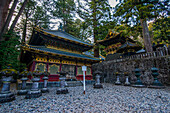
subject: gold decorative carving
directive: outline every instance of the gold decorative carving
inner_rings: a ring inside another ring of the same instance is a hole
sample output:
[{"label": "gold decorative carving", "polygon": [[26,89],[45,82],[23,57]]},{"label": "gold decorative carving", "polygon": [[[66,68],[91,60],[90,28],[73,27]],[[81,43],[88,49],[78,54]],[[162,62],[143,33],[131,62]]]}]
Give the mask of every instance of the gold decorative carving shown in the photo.
[{"label": "gold decorative carving", "polygon": [[[57,74],[58,71],[59,71],[59,69],[60,68],[59,65],[53,64],[52,65],[49,65],[49,70],[48,71],[50,74]],[[57,69],[55,71],[51,69],[54,68]],[[56,71],[56,72],[55,72]]]},{"label": "gold decorative carving", "polygon": [[35,69],[36,71],[39,66],[43,66],[43,69],[39,68],[40,70],[40,71],[44,72],[46,68],[46,64],[42,63],[36,63]]}]

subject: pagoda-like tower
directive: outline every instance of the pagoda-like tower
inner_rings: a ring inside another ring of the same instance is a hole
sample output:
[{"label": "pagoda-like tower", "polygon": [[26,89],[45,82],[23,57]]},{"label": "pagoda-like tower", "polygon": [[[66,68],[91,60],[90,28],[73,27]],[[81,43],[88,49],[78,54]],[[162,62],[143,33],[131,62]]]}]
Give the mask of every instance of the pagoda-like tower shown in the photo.
[{"label": "pagoda-like tower", "polygon": [[29,41],[29,43],[22,46],[21,61],[27,64],[28,67],[30,71],[34,71],[39,67],[40,71],[44,72],[46,68],[50,74],[49,77],[49,81],[58,81],[59,79],[57,72],[63,71],[68,72],[68,73],[67,77],[73,79],[82,80],[83,78],[83,73],[81,67],[82,65],[86,65],[87,67],[86,75],[86,79],[90,80],[94,77],[92,77],[91,65],[94,63],[100,62],[100,59],[90,56],[82,53],[93,48],[93,45],[83,41],[67,33],[63,30],[61,26],[58,30],[46,30],[42,28],[38,27],[35,27],[32,34],[31,38]]},{"label": "pagoda-like tower", "polygon": [[109,32],[103,40],[99,40],[96,42],[104,46],[105,46],[104,52],[105,50],[106,54],[106,59],[104,60],[108,61],[106,60],[111,60],[119,58],[127,51],[127,52],[131,52],[131,51],[135,52],[136,50],[136,48],[134,47],[140,48],[138,50],[142,48],[138,46],[134,40],[128,37],[123,35],[123,32],[117,33],[112,32],[114,31],[109,31]]}]

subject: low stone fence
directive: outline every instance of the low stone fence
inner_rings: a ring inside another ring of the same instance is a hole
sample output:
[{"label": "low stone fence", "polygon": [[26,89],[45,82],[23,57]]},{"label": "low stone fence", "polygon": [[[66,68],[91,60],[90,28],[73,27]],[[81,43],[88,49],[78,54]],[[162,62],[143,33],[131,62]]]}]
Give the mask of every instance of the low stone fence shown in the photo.
[{"label": "low stone fence", "polygon": [[[159,74],[158,78],[162,83],[166,85],[170,85],[170,56],[168,55],[166,56],[153,57],[139,58],[141,59],[136,58],[123,60],[118,60],[106,61],[99,63],[93,64],[92,67],[93,72],[95,72],[95,70],[98,70],[103,72],[101,76],[101,81],[104,82],[114,83],[116,80],[115,72],[121,72],[119,73],[128,72],[129,74],[129,78],[131,83],[133,84],[136,80],[135,73],[133,72],[136,67],[137,67],[142,70],[141,73],[141,79],[144,84],[148,85],[152,83],[153,82],[153,78],[151,74],[151,68],[154,67],[158,68],[159,70]],[[120,76],[120,80],[123,84],[125,82],[125,78],[123,74],[121,74]]]},{"label": "low stone fence", "polygon": [[[83,85],[83,81],[66,81],[68,86],[66,87],[70,87],[81,86]],[[58,81],[53,82],[49,81],[48,80],[47,87],[60,87],[60,82]],[[86,80],[85,83],[86,81],[86,85],[91,85],[95,83],[95,81],[93,80]],[[31,89],[32,85],[32,82],[27,82],[26,87],[26,89]],[[18,82],[17,89],[21,89],[22,83],[20,82]],[[43,87],[44,83],[43,82],[39,82],[39,88],[43,88],[44,86]]]}]

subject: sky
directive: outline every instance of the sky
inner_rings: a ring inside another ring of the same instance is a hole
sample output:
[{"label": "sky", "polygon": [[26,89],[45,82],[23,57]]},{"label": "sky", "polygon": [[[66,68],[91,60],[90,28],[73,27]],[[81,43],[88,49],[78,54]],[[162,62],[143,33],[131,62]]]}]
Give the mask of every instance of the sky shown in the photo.
[{"label": "sky", "polygon": [[116,0],[109,0],[109,4],[113,7],[119,2],[117,1],[116,3]]}]

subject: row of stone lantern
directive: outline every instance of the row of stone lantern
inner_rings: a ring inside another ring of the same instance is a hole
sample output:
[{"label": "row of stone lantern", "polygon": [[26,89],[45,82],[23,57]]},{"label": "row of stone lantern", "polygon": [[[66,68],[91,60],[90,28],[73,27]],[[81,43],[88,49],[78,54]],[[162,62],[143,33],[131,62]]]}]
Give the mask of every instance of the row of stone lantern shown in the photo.
[{"label": "row of stone lantern", "polygon": [[[164,88],[164,87],[161,83],[157,78],[158,74],[159,76],[158,69],[154,67],[152,69],[151,67],[152,75],[154,78],[154,82],[148,87],[151,88]],[[136,87],[142,87],[140,88],[145,87],[146,87],[142,82],[140,79],[141,74],[141,70],[138,68],[137,67],[134,71],[135,73],[136,78],[137,76],[137,80],[134,85],[131,86]],[[131,85],[128,78],[128,74],[126,71],[124,74],[126,78],[126,80],[124,84],[126,86],[130,86]],[[120,75],[118,72],[114,73],[116,74],[117,81],[116,79],[115,85],[121,85],[122,84],[119,79]]]},{"label": "row of stone lantern", "polygon": [[[151,67],[152,75],[154,78],[154,82],[148,87],[151,88],[164,88],[164,87],[161,83],[157,78],[158,74],[159,76],[158,69],[154,67],[152,69]],[[141,87],[146,87],[142,82],[140,79],[141,73],[140,74],[141,70],[138,68],[137,67],[134,71],[135,73],[136,78],[137,76],[137,82],[136,80],[135,84],[132,85],[134,87],[138,87],[143,88]],[[101,72],[97,70],[97,71],[94,72],[95,77],[95,81],[94,88],[103,88],[102,84],[100,82],[100,74],[103,72]],[[131,85],[130,81],[129,83],[129,79],[128,76],[129,78],[128,72],[124,72],[125,78],[126,76],[126,82],[125,80],[124,86],[131,86]],[[120,73],[116,72],[115,74],[116,76],[116,80],[115,85],[122,85],[122,83],[120,81],[119,76],[120,78]]]},{"label": "row of stone lantern", "polygon": [[[18,90],[17,95],[26,95],[25,98],[28,99],[33,98],[37,98],[41,96],[43,92],[44,93],[49,92],[47,85],[49,73],[47,70],[43,73],[39,71],[39,69],[35,70],[37,71],[30,72],[25,69],[24,71],[20,73],[20,74],[22,78],[20,79],[22,82],[21,88],[22,89]],[[0,93],[0,103],[6,102],[10,101],[15,100],[15,95],[10,90],[10,82],[11,82],[13,78],[12,76],[15,74],[19,74],[17,71],[11,68],[11,65],[9,65],[8,68],[1,71],[0,74],[4,76],[2,76],[3,85],[2,89]],[[60,73],[60,88],[58,88],[56,94],[64,94],[68,93],[68,89],[64,86],[66,86],[66,80],[65,82],[67,72],[58,72],[59,75]],[[32,83],[32,87],[29,91],[27,90],[26,89],[26,81],[29,79],[27,78],[29,75],[33,75],[33,78],[30,80],[34,83]],[[40,91],[39,86],[40,76],[43,75],[45,76],[42,78],[44,81],[44,85],[42,89]]]},{"label": "row of stone lantern", "polygon": [[[42,73],[37,69],[37,70],[31,73],[32,72],[27,71],[27,69],[24,70],[24,71],[20,73],[20,75],[23,77],[20,79],[22,82],[21,88],[22,89],[18,90],[17,95],[26,95],[26,99],[32,98],[36,98],[41,96],[42,94],[43,93],[48,92],[47,83],[49,73],[46,71],[43,73]],[[14,100],[15,100],[15,95],[10,90],[10,84],[13,78],[13,75],[19,74],[17,71],[11,68],[11,65],[8,65],[7,69],[4,69],[0,71],[0,73],[2,76],[2,80],[3,84],[0,94],[0,103],[7,102]],[[26,77],[30,75],[33,75],[34,76],[32,80],[33,84],[32,83],[32,87],[30,91],[26,90],[26,81],[29,79]],[[41,91],[40,89],[39,91],[39,84],[40,78],[39,78],[42,74],[44,75],[43,79],[44,81],[44,86]]]},{"label": "row of stone lantern", "polygon": [[[26,99],[41,97],[42,93],[49,92],[48,88],[47,87],[48,76],[49,74],[46,69],[45,73],[41,73],[37,68],[37,70],[32,72],[33,73],[28,72],[26,68],[20,75],[22,76],[21,81],[22,81],[22,85],[21,90],[19,90],[17,94],[20,95],[26,95]],[[10,67],[12,65],[8,65],[8,68],[1,71],[2,76],[3,75],[2,79],[3,83],[3,85],[2,89],[0,93],[0,103],[5,102],[11,101],[15,99],[15,97],[14,93],[10,92],[10,84],[13,75],[18,74],[16,70],[15,70]],[[67,72],[59,72],[60,76],[60,88],[58,88],[56,94],[64,94],[68,93],[68,89],[64,87],[67,85],[66,84],[66,80],[65,82]],[[157,68],[152,68],[152,74],[154,78],[154,80],[153,84],[149,87],[154,88],[163,88],[163,85],[158,81],[157,76],[159,75],[158,70]],[[135,84],[131,86],[138,87],[145,87],[145,85],[141,82],[140,77],[140,69],[136,68],[134,71],[137,78],[137,80]],[[96,81],[94,85],[94,88],[103,88],[102,84],[100,82],[100,74],[103,72],[97,71],[94,74],[96,78]],[[32,86],[31,90],[27,91],[26,88],[26,81],[28,80],[27,76],[31,74],[33,74],[32,85]],[[43,81],[44,79],[44,86],[41,91],[39,88],[40,75],[44,74]],[[119,79],[120,74],[117,71],[116,73],[117,81],[114,83],[117,85],[121,85],[121,83]],[[130,83],[128,79],[128,74],[126,71],[124,74],[126,78],[126,80],[125,85],[129,87]]]},{"label": "row of stone lantern", "polygon": [[[120,78],[120,73],[116,72],[115,74],[116,76],[116,80],[115,85],[121,85],[122,83],[120,81],[119,76]],[[131,85],[129,81],[128,74],[128,72],[124,72],[124,74],[126,78],[126,80],[124,84],[126,86],[130,86]]]}]

